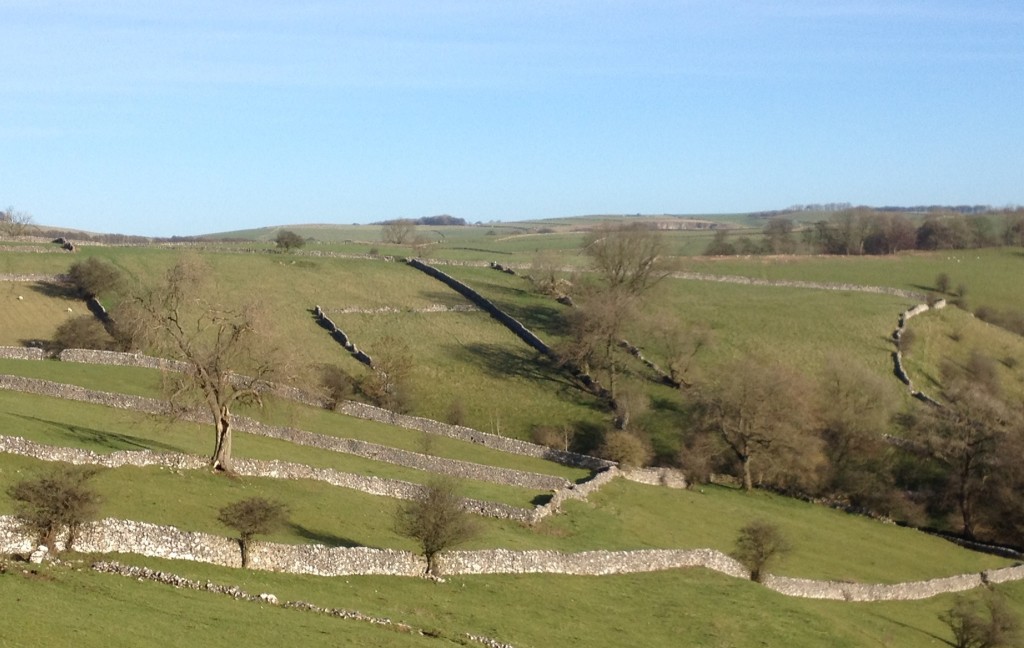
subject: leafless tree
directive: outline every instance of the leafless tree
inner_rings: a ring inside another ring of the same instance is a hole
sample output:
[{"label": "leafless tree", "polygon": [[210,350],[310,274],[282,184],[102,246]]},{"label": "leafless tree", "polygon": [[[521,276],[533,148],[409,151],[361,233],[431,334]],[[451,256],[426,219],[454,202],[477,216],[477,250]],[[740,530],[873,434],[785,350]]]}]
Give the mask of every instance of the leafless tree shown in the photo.
[{"label": "leafless tree", "polygon": [[13,207],[9,207],[5,210],[0,212],[0,234],[14,237],[26,235],[31,231],[34,223],[34,218],[30,213],[19,211]]},{"label": "leafless tree", "polygon": [[384,222],[382,229],[381,237],[384,242],[398,245],[402,245],[411,241],[411,239],[416,229],[416,222],[410,219],[397,219]]},{"label": "leafless tree", "polygon": [[215,429],[215,443],[210,465],[216,470],[231,471],[232,409],[236,404],[263,405],[263,398],[275,381],[287,381],[291,374],[293,357],[281,348],[272,332],[271,322],[258,302],[251,301],[238,306],[226,305],[213,279],[211,269],[197,257],[183,257],[169,269],[160,285],[139,291],[134,297],[131,309],[125,309],[125,319],[135,319],[127,324],[158,355],[185,363],[187,370],[183,372],[165,371],[165,385],[172,408],[181,411],[201,406],[211,414]]},{"label": "leafless tree", "polygon": [[634,294],[639,294],[666,275],[661,263],[664,252],[664,241],[659,231],[638,224],[599,227],[588,234],[584,241],[583,251],[592,259],[593,265],[607,287],[618,290],[622,288]]},{"label": "leafless tree", "polygon": [[453,481],[445,478],[435,478],[424,486],[420,495],[413,500],[402,504],[396,511],[395,526],[397,532],[418,542],[428,564],[427,573],[436,575],[436,557],[442,552],[452,547],[467,541],[477,534],[478,528],[475,522],[462,507],[462,500]]},{"label": "leafless tree", "polygon": [[61,530],[66,528],[68,533],[64,549],[72,549],[79,530],[82,524],[96,517],[101,499],[88,482],[96,473],[96,469],[71,466],[62,464],[43,476],[18,481],[8,488],[7,493],[14,503],[15,517],[25,530],[35,535],[39,544],[46,545],[51,552],[56,552],[56,540]]},{"label": "leafless tree", "polygon": [[762,520],[756,520],[744,526],[740,531],[737,538],[735,551],[733,556],[751,571],[751,580],[761,582],[766,567],[772,562],[780,558],[791,549],[791,545],[778,527],[772,523]]},{"label": "leafless tree", "polygon": [[807,485],[798,483],[814,474],[812,467],[821,460],[820,441],[813,433],[813,422],[807,398],[808,389],[799,375],[791,369],[753,360],[726,365],[719,382],[702,387],[696,395],[703,428],[720,439],[739,463],[743,488],[749,492],[754,486],[753,466],[756,460],[760,462],[759,472],[776,485]]}]

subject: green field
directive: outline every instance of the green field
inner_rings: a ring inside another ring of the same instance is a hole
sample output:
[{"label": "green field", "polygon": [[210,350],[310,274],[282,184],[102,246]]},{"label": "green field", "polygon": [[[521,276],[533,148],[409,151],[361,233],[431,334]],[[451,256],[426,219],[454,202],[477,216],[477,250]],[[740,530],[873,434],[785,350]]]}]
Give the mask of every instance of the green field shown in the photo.
[{"label": "green field", "polygon": [[[428,646],[463,645],[465,632],[524,646],[944,646],[952,637],[937,616],[953,604],[950,594],[918,602],[852,603],[791,599],[748,582],[699,569],[601,577],[539,575],[451,577],[442,582],[396,577],[325,578],[250,571],[125,555],[110,558],[327,607],[342,607],[411,624],[429,635],[406,635],[378,626],[242,601],[53,564],[35,569],[13,561],[0,576],[0,606],[11,612],[0,629],[0,646],[127,646],[299,642],[305,645]],[[410,246],[383,245],[379,226],[289,226],[312,241],[297,254],[268,253],[276,228],[231,233],[258,243],[213,243],[201,253],[217,280],[222,304],[242,303],[256,292],[272,311],[290,353],[306,367],[298,386],[314,389],[316,365],[335,363],[358,378],[367,374],[313,319],[310,309],[317,304],[372,357],[392,338],[406,343],[413,364],[411,413],[443,421],[458,404],[469,427],[524,439],[535,425],[574,424],[597,430],[611,425],[611,414],[597,398],[574,385],[565,369],[547,361],[483,312],[421,312],[430,306],[465,306],[469,302],[448,287],[400,262],[371,258],[336,258],[317,254],[410,255]],[[618,480],[533,527],[487,518],[465,549],[610,550],[707,547],[731,552],[738,530],[753,519],[772,519],[791,541],[794,550],[771,571],[780,575],[870,583],[915,581],[1008,566],[1012,561],[966,550],[923,532],[760,491],[748,494],[727,485],[675,490]],[[892,371],[892,330],[913,300],[881,294],[663,278],[650,292],[643,315],[710,330],[715,342],[695,358],[695,380],[710,381],[735,360],[753,358],[794,367],[810,379],[834,361],[864,365],[911,403]],[[291,524],[263,539],[281,543],[416,549],[393,528],[396,501],[318,482],[236,477],[153,468],[101,469],[94,482],[103,500],[100,514],[228,535],[216,514],[226,503],[256,495],[279,499],[290,508]],[[933,291],[936,275],[947,272],[953,286],[965,284],[969,305],[1024,308],[1019,282],[1024,256],[1011,249],[902,254],[892,257],[701,258],[710,231],[669,231],[667,241],[679,271]],[[213,447],[213,428],[71,401],[0,391],[0,434],[103,453],[144,449],[208,456]],[[589,472],[271,398],[263,409],[241,408],[238,413],[269,423],[482,464],[584,480]],[[1006,392],[1024,395],[1024,342],[951,306],[910,321],[917,339],[905,362],[917,388],[939,391],[942,362],[965,363],[975,349],[993,357]],[[545,249],[580,269],[589,261],[577,251],[585,231],[610,217],[419,229],[434,242],[423,254],[438,259],[528,264]],[[449,265],[443,270],[474,288],[556,347],[568,340],[568,308],[534,292],[527,279],[479,267]],[[85,305],[42,285],[0,281],[0,346],[49,339],[58,325]],[[153,282],[181,253],[180,249],[85,246],[75,255],[0,252],[0,273],[63,273],[73,260],[99,256],[121,269],[130,281]],[[159,398],[161,375],[152,370],[55,362],[0,360],[0,373],[34,377],[106,391]],[[236,456],[280,460],[420,483],[431,477],[423,471],[235,432]],[[653,403],[643,419],[661,460],[673,460],[687,419],[685,393],[660,385],[638,361],[626,359],[621,379],[644,390]],[[462,495],[527,508],[548,493],[461,479]],[[13,511],[7,486],[49,468],[45,461],[0,454],[0,515]],[[626,333],[652,360],[665,362],[665,343],[639,320]],[[1024,613],[1024,583],[999,586],[1017,612]],[[112,307],[125,295],[112,294],[102,300]],[[94,556],[72,556],[84,568]],[[742,216],[722,220],[749,227]]]}]

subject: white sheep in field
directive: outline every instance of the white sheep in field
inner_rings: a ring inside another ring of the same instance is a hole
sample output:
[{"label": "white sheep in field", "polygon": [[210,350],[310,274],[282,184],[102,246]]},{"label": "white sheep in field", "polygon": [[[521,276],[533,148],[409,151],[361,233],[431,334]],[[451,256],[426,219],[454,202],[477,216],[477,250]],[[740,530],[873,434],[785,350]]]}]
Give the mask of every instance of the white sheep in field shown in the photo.
[{"label": "white sheep in field", "polygon": [[69,314],[73,312],[72,308],[70,307],[69,307],[66,309]]},{"label": "white sheep in field", "polygon": [[23,296],[20,295],[16,298],[20,301],[23,301]]}]

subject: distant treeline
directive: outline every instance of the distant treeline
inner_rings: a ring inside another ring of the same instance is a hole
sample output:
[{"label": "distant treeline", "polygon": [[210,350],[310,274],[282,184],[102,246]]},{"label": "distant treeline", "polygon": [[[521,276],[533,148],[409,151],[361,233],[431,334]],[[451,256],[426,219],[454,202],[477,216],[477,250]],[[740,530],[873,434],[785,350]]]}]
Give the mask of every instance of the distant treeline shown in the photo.
[{"label": "distant treeline", "polygon": [[[705,251],[707,255],[804,254],[871,255],[893,254],[906,250],[962,249],[997,246],[1024,246],[1024,208],[976,211],[977,207],[966,207],[927,211],[922,216],[912,208],[877,208],[855,207],[834,212],[827,218],[812,222],[797,220],[798,212],[780,212],[767,219],[759,239],[744,235],[732,240],[729,230],[717,230],[714,239]],[[913,218],[907,212],[919,214]]]},{"label": "distant treeline", "polygon": [[374,223],[377,225],[385,225],[393,223],[397,221],[410,221],[416,225],[443,226],[464,226],[468,224],[465,219],[444,214],[435,216],[423,217],[416,219],[396,219]]}]

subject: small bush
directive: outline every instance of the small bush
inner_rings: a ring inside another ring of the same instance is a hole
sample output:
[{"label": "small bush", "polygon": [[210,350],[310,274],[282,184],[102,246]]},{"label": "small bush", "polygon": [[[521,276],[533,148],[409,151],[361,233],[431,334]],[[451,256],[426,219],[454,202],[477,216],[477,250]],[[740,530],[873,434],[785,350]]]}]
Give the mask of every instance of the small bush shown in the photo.
[{"label": "small bush", "polygon": [[616,430],[606,434],[599,451],[600,456],[619,463],[622,468],[632,468],[641,467],[648,464],[653,456],[653,452],[648,443],[635,433],[621,430]]},{"label": "small bush", "polygon": [[67,279],[78,295],[84,299],[89,299],[117,289],[121,283],[122,279],[121,271],[111,264],[95,257],[91,257],[85,260],[72,264],[67,273]]},{"label": "small bush", "polygon": [[539,425],[532,428],[530,433],[531,439],[533,442],[555,450],[568,451],[572,446],[576,433],[576,429],[567,423],[560,426]]},{"label": "small bush", "polygon": [[332,409],[337,409],[344,401],[353,399],[356,389],[356,382],[354,378],[337,365],[323,365],[320,369],[320,386],[328,405]]},{"label": "small bush", "polygon": [[951,284],[951,280],[948,274],[944,273],[940,273],[935,280],[935,286],[937,291],[943,294],[948,294],[949,289]]},{"label": "small bush", "polygon": [[249,561],[249,550],[251,542],[255,535],[269,533],[281,527],[287,522],[288,512],[286,506],[282,503],[259,497],[254,497],[235,502],[220,509],[218,519],[223,524],[235,530],[239,533],[242,567],[248,567]]},{"label": "small bush", "polygon": [[750,570],[752,581],[761,582],[765,570],[769,564],[777,560],[790,550],[791,546],[778,527],[772,523],[760,520],[749,523],[741,529],[737,538],[735,551],[732,556]]},{"label": "small bush", "polygon": [[275,243],[278,248],[287,251],[294,249],[298,249],[304,246],[306,241],[301,236],[290,230],[280,230],[275,238]]},{"label": "small bush", "polygon": [[55,332],[51,347],[58,351],[71,348],[103,350],[113,350],[117,345],[116,341],[111,337],[102,324],[93,315],[79,315],[60,324]]},{"label": "small bush", "polygon": [[429,574],[436,574],[436,558],[438,554],[471,538],[477,534],[478,530],[476,523],[462,507],[462,499],[459,495],[454,481],[443,478],[435,478],[426,484],[417,498],[403,504],[397,509],[395,519],[395,528],[398,533],[417,541],[428,563],[427,570]]},{"label": "small bush", "polygon": [[14,502],[15,516],[23,529],[36,537],[38,544],[46,545],[51,552],[56,552],[56,539],[63,528],[68,529],[64,549],[71,550],[82,524],[95,518],[99,510],[100,498],[87,482],[98,472],[94,468],[60,465],[44,476],[20,481],[9,487],[7,493]]}]

